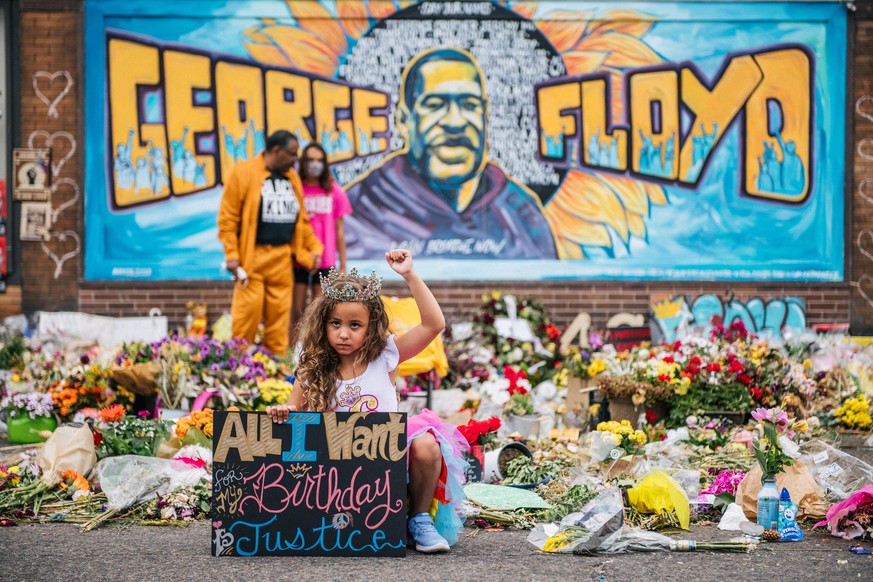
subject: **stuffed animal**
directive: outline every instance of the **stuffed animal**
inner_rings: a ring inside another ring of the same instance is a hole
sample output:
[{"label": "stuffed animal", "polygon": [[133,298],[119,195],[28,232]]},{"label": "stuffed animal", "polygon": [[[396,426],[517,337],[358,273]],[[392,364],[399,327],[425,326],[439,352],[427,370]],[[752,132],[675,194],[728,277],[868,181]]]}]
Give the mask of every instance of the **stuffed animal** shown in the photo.
[{"label": "stuffed animal", "polygon": [[189,315],[186,319],[189,323],[186,336],[194,338],[200,338],[206,335],[207,329],[207,304],[200,304],[192,302],[188,302],[186,306],[189,311]]}]

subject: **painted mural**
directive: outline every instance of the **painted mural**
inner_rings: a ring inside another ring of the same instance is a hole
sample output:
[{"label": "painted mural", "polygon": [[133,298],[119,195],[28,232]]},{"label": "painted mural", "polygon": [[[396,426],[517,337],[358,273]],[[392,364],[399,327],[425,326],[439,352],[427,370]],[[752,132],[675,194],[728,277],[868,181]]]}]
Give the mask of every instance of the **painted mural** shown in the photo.
[{"label": "painted mural", "polygon": [[268,134],[284,128],[296,134],[302,147],[314,139],[324,146],[354,208],[345,225],[350,259],[360,268],[379,268],[386,248],[410,247],[423,276],[432,279],[640,279],[837,281],[844,278],[845,10],[840,6],[789,2],[745,7],[739,14],[727,3],[636,3],[437,1],[231,1],[223,2],[86,0],[86,280],[224,278],[215,221],[223,183],[235,163],[259,155]]},{"label": "painted mural", "polygon": [[729,293],[727,297],[720,297],[714,294],[701,295],[690,301],[683,295],[658,298],[650,305],[654,331],[658,341],[670,342],[686,337],[693,332],[706,335],[713,327],[722,326],[726,327],[737,321],[741,321],[749,332],[759,334],[773,334],[778,338],[788,328],[798,331],[807,329],[806,304],[802,297],[780,297],[765,300],[757,296],[743,301],[733,297],[733,293]]}]

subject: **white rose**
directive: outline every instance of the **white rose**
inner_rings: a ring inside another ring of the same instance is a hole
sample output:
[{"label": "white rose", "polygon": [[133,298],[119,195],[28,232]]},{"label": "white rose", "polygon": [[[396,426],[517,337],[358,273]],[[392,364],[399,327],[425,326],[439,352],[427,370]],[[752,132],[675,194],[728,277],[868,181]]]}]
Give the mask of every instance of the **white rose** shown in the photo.
[{"label": "white rose", "polygon": [[787,435],[783,435],[778,438],[778,443],[783,453],[789,457],[793,459],[799,459],[800,455],[799,450],[799,446],[786,436]]}]

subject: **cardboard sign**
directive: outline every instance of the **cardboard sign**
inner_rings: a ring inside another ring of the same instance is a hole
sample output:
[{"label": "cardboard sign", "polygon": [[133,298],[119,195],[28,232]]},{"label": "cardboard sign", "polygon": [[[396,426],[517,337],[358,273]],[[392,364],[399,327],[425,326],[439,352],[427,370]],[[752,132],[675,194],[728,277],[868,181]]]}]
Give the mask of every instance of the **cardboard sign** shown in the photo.
[{"label": "cardboard sign", "polygon": [[264,413],[220,411],[214,415],[213,509],[212,552],[214,556],[312,555],[323,556],[404,556],[406,546],[407,422],[404,413],[293,413],[286,424],[276,424]]},{"label": "cardboard sign", "polygon": [[495,318],[494,325],[498,334],[502,337],[507,338],[512,338],[518,341],[533,341],[534,335],[531,329],[529,321],[523,319],[501,318],[503,317]]}]

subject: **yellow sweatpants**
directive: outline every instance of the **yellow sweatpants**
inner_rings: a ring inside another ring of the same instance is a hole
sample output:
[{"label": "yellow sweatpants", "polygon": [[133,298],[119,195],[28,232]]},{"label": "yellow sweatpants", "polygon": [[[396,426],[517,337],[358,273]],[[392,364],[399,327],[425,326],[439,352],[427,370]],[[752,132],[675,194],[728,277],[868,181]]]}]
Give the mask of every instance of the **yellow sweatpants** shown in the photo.
[{"label": "yellow sweatpants", "polygon": [[291,244],[278,246],[268,245],[256,245],[254,265],[244,267],[248,274],[247,282],[237,281],[234,290],[231,309],[233,335],[251,342],[254,341],[260,322],[264,321],[263,346],[276,355],[284,354],[288,346],[288,332],[293,290],[293,282],[291,248]]}]

